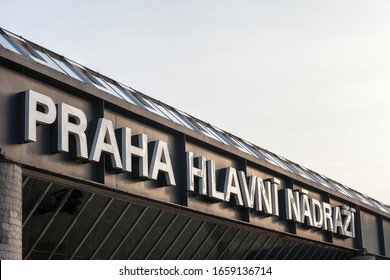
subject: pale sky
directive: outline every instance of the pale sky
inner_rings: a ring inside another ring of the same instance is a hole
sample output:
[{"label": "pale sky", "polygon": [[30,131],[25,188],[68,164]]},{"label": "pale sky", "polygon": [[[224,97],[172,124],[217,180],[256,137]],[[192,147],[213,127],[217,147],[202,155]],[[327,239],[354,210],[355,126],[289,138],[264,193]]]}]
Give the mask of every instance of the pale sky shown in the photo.
[{"label": "pale sky", "polygon": [[142,92],[297,163],[390,205],[390,122],[390,1],[297,1],[257,1],[197,0],[95,1],[69,0],[65,1],[43,0],[27,1],[1,0],[0,26]]}]

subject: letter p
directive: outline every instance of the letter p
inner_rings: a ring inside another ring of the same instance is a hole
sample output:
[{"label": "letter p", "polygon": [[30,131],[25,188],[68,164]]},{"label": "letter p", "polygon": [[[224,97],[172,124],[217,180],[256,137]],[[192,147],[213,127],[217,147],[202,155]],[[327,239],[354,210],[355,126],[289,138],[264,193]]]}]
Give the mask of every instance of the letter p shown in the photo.
[{"label": "letter p", "polygon": [[55,122],[56,116],[56,107],[54,101],[49,97],[31,90],[27,90],[21,94],[23,94],[23,102],[22,106],[23,110],[23,127],[22,136],[21,142],[36,142],[36,130],[37,124],[51,124]]}]

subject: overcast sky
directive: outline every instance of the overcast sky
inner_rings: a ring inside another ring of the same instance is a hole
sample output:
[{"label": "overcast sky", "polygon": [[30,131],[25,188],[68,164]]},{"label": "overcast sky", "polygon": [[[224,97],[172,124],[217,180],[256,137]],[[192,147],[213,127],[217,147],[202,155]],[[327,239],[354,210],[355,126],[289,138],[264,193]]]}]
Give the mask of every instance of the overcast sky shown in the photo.
[{"label": "overcast sky", "polygon": [[390,1],[288,1],[166,0],[127,1],[38,0],[32,1],[1,0],[0,26],[164,102],[269,150],[390,205],[390,60]]}]

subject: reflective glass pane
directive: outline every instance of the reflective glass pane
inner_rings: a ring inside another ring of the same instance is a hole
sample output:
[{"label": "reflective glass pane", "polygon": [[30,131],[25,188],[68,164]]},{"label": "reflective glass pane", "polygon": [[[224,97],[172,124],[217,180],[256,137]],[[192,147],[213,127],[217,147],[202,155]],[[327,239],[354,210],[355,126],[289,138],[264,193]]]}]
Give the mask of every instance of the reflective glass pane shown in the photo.
[{"label": "reflective glass pane", "polygon": [[196,126],[185,117],[185,116],[174,110],[169,110],[171,114],[175,116],[180,122],[188,128],[193,130],[195,131],[199,131]]},{"label": "reflective glass pane", "polygon": [[231,145],[229,141],[227,140],[225,136],[214,127],[211,125],[207,127],[208,130],[218,138],[221,142],[230,146]]},{"label": "reflective glass pane", "polygon": [[38,61],[41,63],[46,65],[47,66],[51,67],[51,68],[56,70],[64,74],[68,74],[60,67],[45,53],[37,49],[33,49],[39,54],[39,56],[43,58],[43,61]]},{"label": "reflective glass pane", "polygon": [[353,196],[346,190],[340,185],[335,182],[331,180],[328,180],[329,183],[332,187],[334,189],[337,191],[346,195],[353,198]]},{"label": "reflective glass pane", "polygon": [[264,153],[269,162],[286,170],[288,170],[276,157],[271,154],[267,153]]},{"label": "reflective glass pane", "polygon": [[189,115],[182,112],[182,114],[186,116],[197,129],[197,131],[202,132],[204,134],[205,134],[205,130],[200,124],[197,120],[189,116]]},{"label": "reflective glass pane", "polygon": [[79,76],[81,75],[76,74],[76,70],[72,69],[70,65],[67,62],[60,59],[56,58],[52,56],[50,56],[53,60],[58,65],[70,76],[83,82],[86,82]]},{"label": "reflective glass pane", "polygon": [[139,107],[140,107],[139,102],[136,102],[136,99],[124,89],[118,84],[116,83],[112,83],[107,81],[107,82],[109,85],[111,87],[122,96],[123,100],[124,99],[130,103]]},{"label": "reflective glass pane", "polygon": [[233,138],[229,139],[233,142],[231,143],[234,143],[234,146],[240,150],[246,153],[251,154],[251,152],[245,148],[245,147],[241,145],[242,144],[235,139]]},{"label": "reflective glass pane", "polygon": [[182,125],[182,123],[180,123],[178,119],[171,114],[165,107],[158,104],[154,104],[158,110],[159,110],[169,119],[173,121],[178,124]]},{"label": "reflective glass pane", "polygon": [[94,78],[97,79],[102,86],[101,87],[99,86],[97,87],[119,98],[123,99],[120,95],[107,84],[103,79],[99,77],[94,75]]},{"label": "reflective glass pane", "polygon": [[200,131],[205,135],[210,137],[218,141],[220,141],[217,137],[208,130],[206,126],[199,122],[197,122],[197,124],[201,129]]},{"label": "reflective glass pane", "polygon": [[146,107],[148,110],[149,111],[157,114],[167,119],[169,118],[155,106],[157,105],[150,100],[146,98],[142,98],[142,99],[145,103],[147,105]]},{"label": "reflective glass pane", "polygon": [[31,58],[41,63],[43,59],[38,55],[35,51],[24,39],[17,37],[11,33],[6,32],[12,39],[14,43],[16,43],[20,49],[24,54],[26,57]]},{"label": "reflective glass pane", "polygon": [[268,160],[263,152],[259,149],[248,142],[242,139],[241,140],[240,142],[253,154],[258,158],[265,160],[269,161]]},{"label": "reflective glass pane", "polygon": [[0,32],[0,45],[1,45],[6,48],[16,53],[23,55],[23,53],[12,43],[11,43],[10,39],[6,37],[6,35]]},{"label": "reflective glass pane", "polygon": [[234,142],[233,142],[229,136],[230,135],[225,134],[222,130],[216,127],[211,125],[210,128],[214,130],[220,139],[226,144],[230,146],[236,147],[234,146],[236,146]]},{"label": "reflective glass pane", "polygon": [[129,98],[133,101],[130,103],[133,103],[139,107],[146,109],[144,104],[135,96],[135,91],[129,87],[123,84],[119,83],[118,84],[123,90],[128,98]]}]

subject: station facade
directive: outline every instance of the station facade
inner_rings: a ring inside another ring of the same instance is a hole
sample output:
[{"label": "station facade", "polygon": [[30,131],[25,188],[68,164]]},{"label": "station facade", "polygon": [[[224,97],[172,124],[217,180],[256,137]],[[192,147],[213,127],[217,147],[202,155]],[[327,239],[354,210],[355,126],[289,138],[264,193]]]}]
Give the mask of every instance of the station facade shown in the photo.
[{"label": "station facade", "polygon": [[148,96],[130,87],[111,79],[6,30],[0,30],[0,175],[1,259],[268,259],[390,259],[390,207],[333,180],[288,160]]}]

